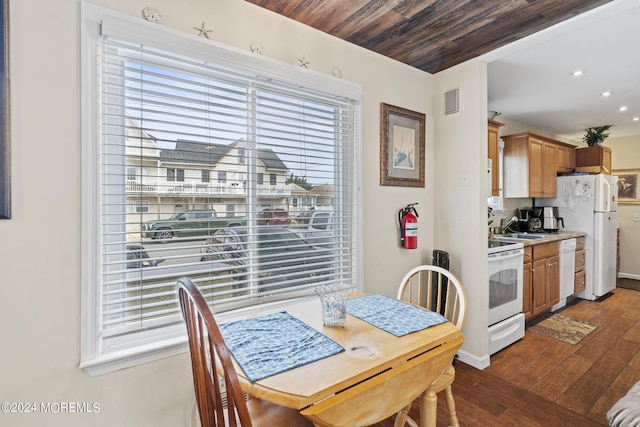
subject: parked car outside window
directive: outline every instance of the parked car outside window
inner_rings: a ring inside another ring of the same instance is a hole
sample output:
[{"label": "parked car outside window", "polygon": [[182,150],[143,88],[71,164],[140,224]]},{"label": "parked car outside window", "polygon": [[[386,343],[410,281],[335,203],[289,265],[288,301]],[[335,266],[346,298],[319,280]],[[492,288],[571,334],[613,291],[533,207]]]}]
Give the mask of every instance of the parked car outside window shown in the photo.
[{"label": "parked car outside window", "polygon": [[314,213],[314,211],[305,211],[300,214],[295,218],[295,222],[298,224],[308,224],[312,217]]},{"label": "parked car outside window", "polygon": [[304,237],[311,244],[315,247],[330,247],[335,241],[337,234],[334,213],[330,211],[315,211],[311,217],[307,225],[307,231]]},{"label": "parked car outside window", "polygon": [[332,221],[333,217],[333,213],[328,211],[317,211],[312,214],[308,223],[310,231],[319,230],[326,230],[331,228]]},{"label": "parked car outside window", "polygon": [[291,225],[291,219],[289,215],[289,212],[283,209],[275,208],[276,209],[268,208],[270,209],[265,209],[260,212],[258,218],[258,225]]},{"label": "parked car outside window", "polygon": [[165,261],[163,258],[151,258],[143,246],[138,244],[127,244],[126,247],[127,252],[126,255],[127,262],[126,267],[128,269],[132,269],[144,267],[151,267],[156,266],[161,263]]},{"label": "parked car outside window", "polygon": [[[246,227],[231,227],[220,230],[204,242],[201,248],[201,262],[222,262],[248,272],[249,263],[253,263],[256,267],[258,275],[258,285],[262,288],[260,292],[265,292],[266,286],[270,290],[317,282],[329,279],[332,266],[332,258],[329,251],[314,247],[296,233],[286,228],[270,226],[271,227],[257,227],[252,239],[256,242],[256,257],[251,260],[248,253],[249,247],[248,231]],[[240,281],[247,281],[246,276]]]},{"label": "parked car outside window", "polygon": [[189,210],[177,213],[166,219],[160,219],[145,222],[142,226],[143,230],[142,237],[163,240],[168,240],[174,237],[205,236],[213,234],[217,229],[229,226],[242,225],[246,225],[246,219],[237,217],[227,218],[218,217],[216,211],[212,209],[208,210]]}]

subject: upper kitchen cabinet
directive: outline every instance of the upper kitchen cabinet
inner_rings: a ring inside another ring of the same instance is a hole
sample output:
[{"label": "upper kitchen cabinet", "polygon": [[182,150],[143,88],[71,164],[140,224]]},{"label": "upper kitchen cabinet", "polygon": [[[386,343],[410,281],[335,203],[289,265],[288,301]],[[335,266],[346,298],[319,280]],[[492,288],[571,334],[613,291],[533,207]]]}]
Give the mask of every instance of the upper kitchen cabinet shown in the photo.
[{"label": "upper kitchen cabinet", "polygon": [[569,144],[559,143],[557,146],[557,172],[566,173],[574,171],[576,167],[576,155],[577,151],[575,146]]},{"label": "upper kitchen cabinet", "polygon": [[505,124],[492,120],[488,120],[488,158],[492,160],[491,193],[492,196],[499,196],[499,188],[500,182],[499,178],[500,174],[499,155],[499,143],[500,139],[499,132],[499,128]]},{"label": "upper kitchen cabinet", "polygon": [[501,137],[505,141],[504,154],[504,197],[519,198],[555,198],[557,194],[556,185],[556,177],[558,172],[571,172],[574,168],[575,158],[575,147],[571,145],[540,135],[530,132],[524,132]]},{"label": "upper kitchen cabinet", "polygon": [[611,174],[611,150],[608,146],[593,146],[580,148],[576,150],[576,171]]}]

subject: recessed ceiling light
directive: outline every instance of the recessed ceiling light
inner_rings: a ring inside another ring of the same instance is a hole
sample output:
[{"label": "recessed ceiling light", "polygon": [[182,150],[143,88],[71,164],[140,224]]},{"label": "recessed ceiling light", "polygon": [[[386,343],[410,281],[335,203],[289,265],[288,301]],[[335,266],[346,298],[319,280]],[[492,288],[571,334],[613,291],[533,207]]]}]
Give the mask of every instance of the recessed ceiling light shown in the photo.
[{"label": "recessed ceiling light", "polygon": [[625,106],[621,106],[620,108],[619,106],[619,111],[626,111],[628,108]]},{"label": "recessed ceiling light", "polygon": [[576,77],[580,76],[585,72],[582,70],[577,70],[575,71],[574,71],[572,75]]},{"label": "recessed ceiling light", "polygon": [[601,93],[601,96],[606,97],[612,95],[613,92],[609,91],[604,91],[606,92]]},{"label": "recessed ceiling light", "polygon": [[633,121],[639,121],[640,119],[639,117],[635,117],[634,116]]}]

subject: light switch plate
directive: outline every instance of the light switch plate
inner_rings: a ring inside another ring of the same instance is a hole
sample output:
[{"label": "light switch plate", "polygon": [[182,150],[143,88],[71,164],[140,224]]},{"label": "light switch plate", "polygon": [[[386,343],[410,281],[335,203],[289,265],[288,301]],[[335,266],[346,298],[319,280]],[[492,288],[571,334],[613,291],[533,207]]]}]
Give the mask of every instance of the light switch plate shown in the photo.
[{"label": "light switch plate", "polygon": [[640,222],[640,213],[633,213],[633,221],[636,222]]}]

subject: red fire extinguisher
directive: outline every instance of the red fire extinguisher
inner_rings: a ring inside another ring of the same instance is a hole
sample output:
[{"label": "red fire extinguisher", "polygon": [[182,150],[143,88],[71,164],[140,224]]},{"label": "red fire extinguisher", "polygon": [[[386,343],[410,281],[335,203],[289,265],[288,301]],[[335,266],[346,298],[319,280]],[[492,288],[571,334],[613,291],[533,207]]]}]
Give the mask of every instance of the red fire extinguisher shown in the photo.
[{"label": "red fire extinguisher", "polygon": [[412,203],[403,208],[399,211],[398,218],[401,236],[401,246],[407,249],[417,249],[418,227],[417,222],[418,214],[414,206],[419,203]]}]

